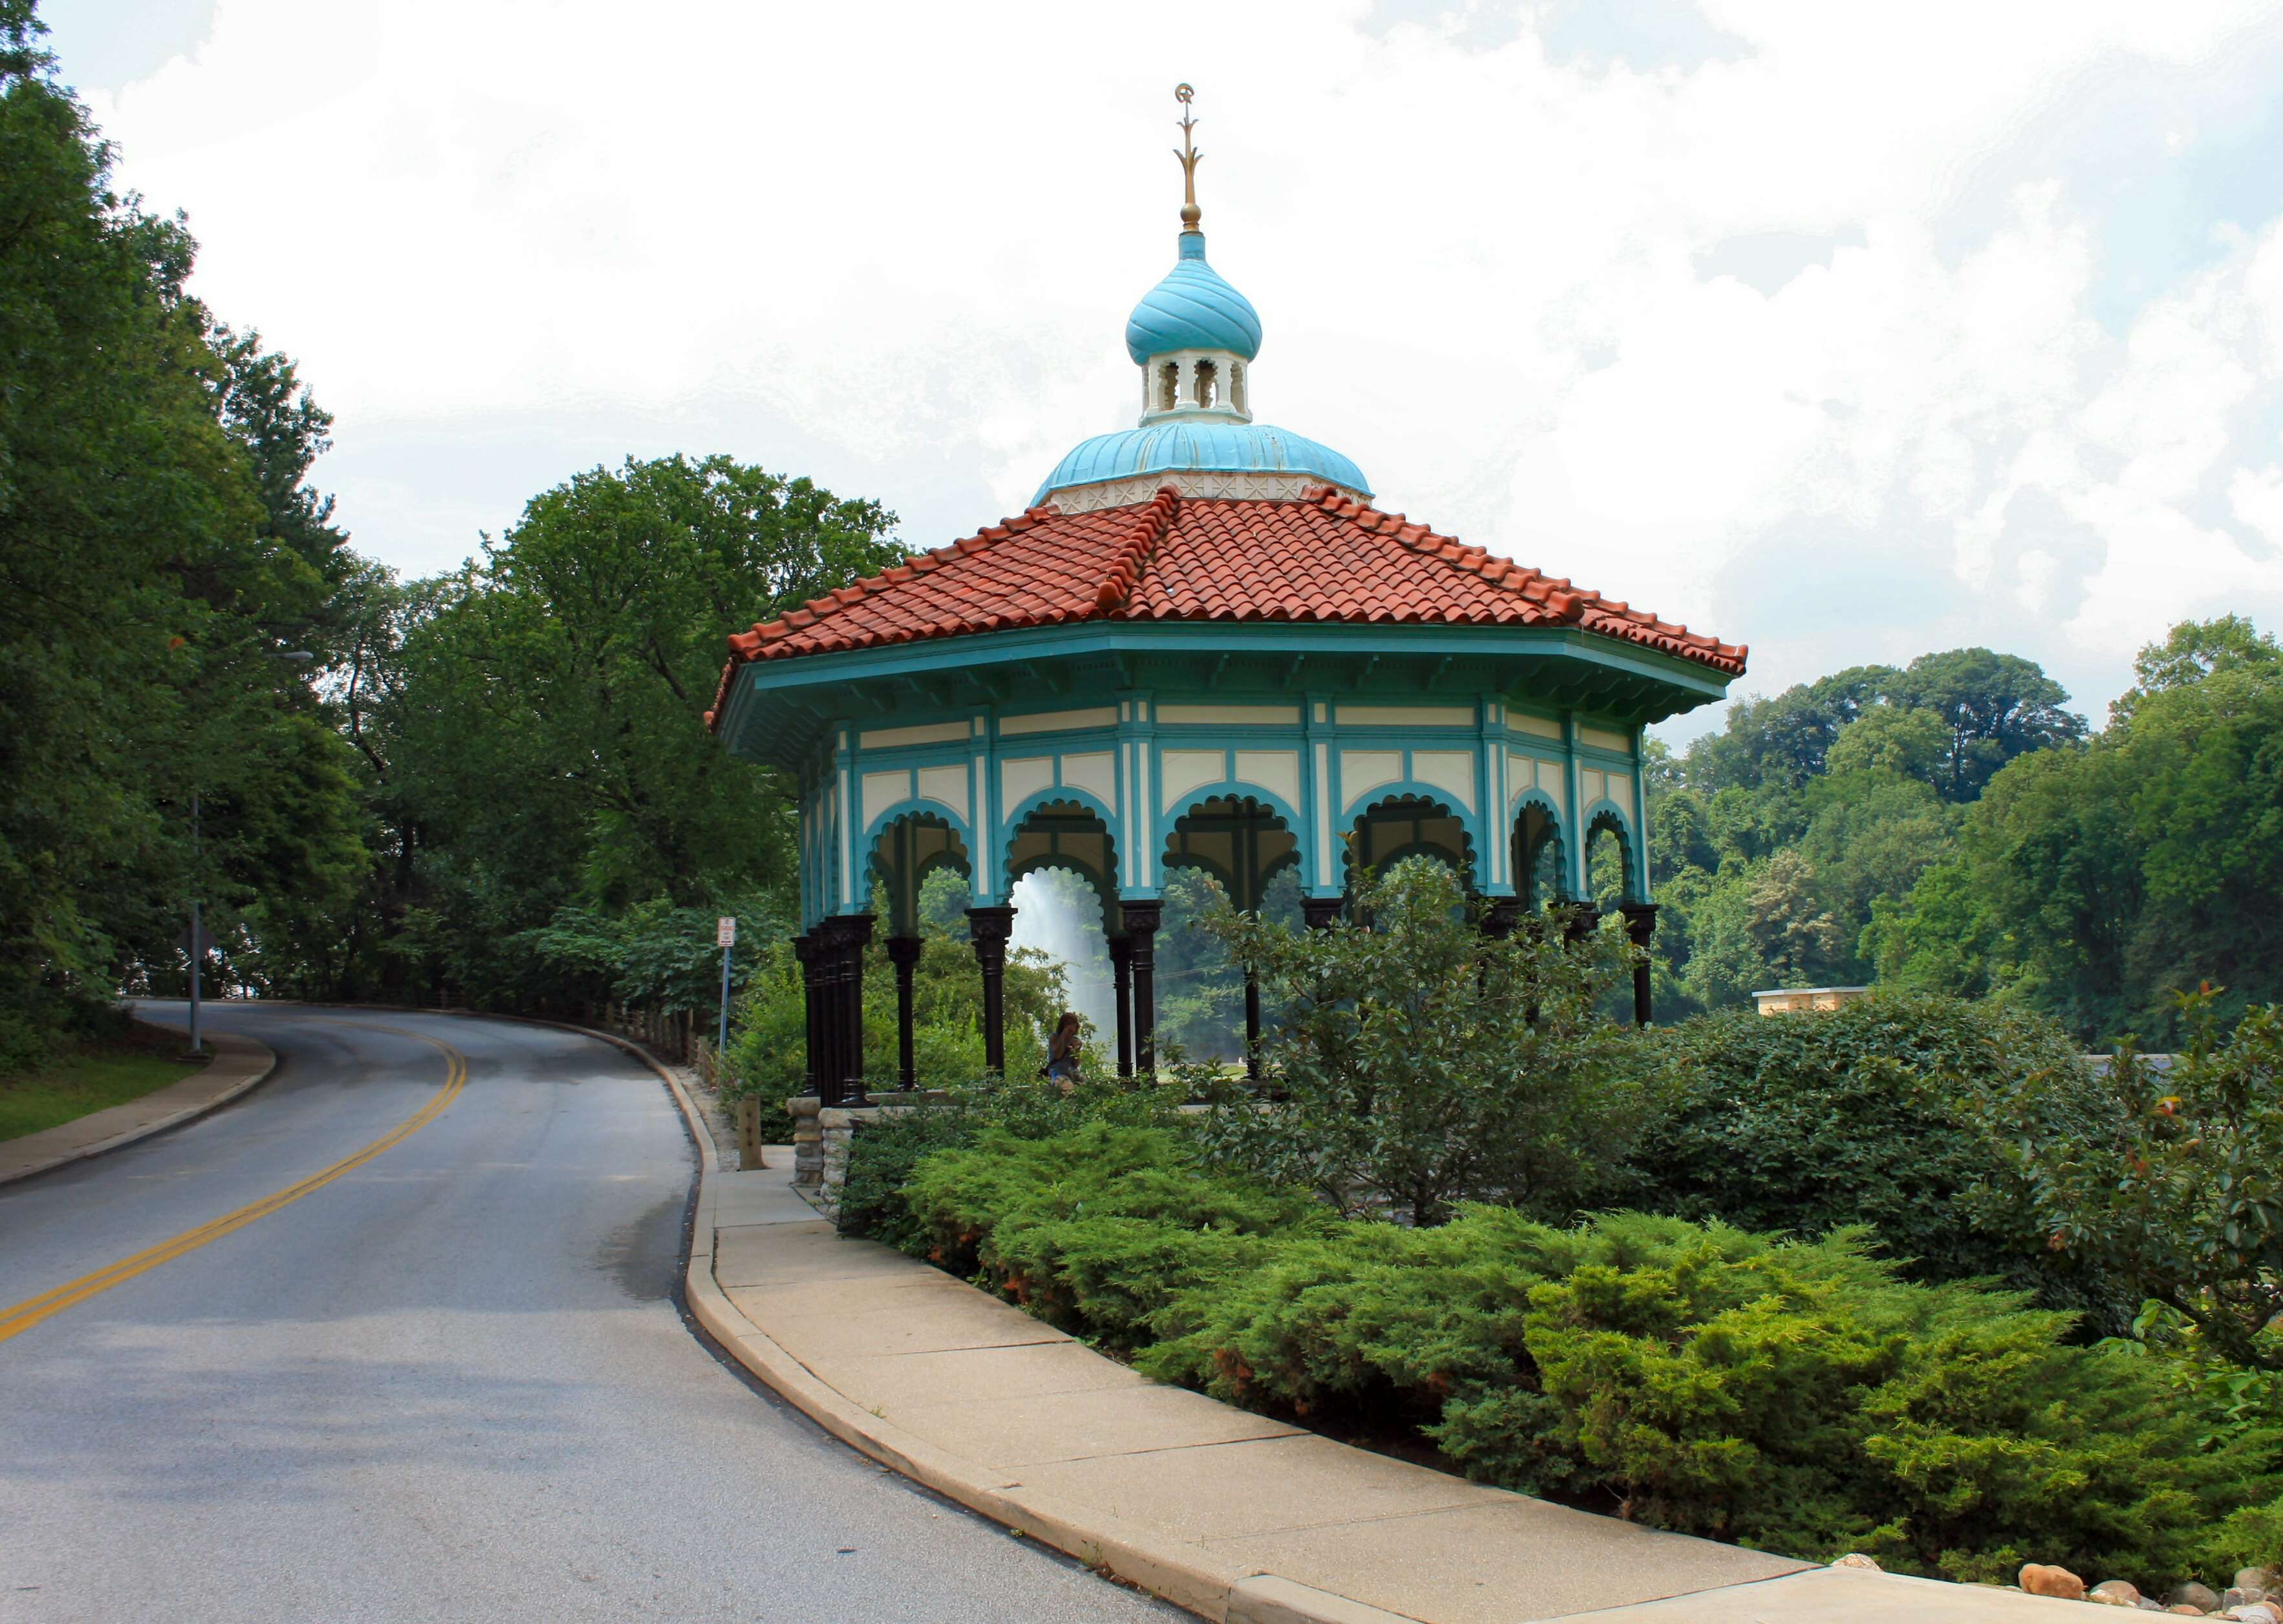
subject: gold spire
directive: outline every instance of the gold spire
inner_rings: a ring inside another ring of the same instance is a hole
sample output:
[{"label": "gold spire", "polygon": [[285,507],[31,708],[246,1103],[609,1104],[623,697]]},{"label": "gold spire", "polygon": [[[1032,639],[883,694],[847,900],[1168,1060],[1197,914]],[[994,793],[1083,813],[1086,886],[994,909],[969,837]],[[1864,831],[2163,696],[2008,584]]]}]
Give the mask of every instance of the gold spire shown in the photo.
[{"label": "gold spire", "polygon": [[1184,170],[1185,199],[1180,216],[1185,232],[1198,231],[1201,213],[1196,199],[1195,182],[1196,165],[1203,154],[1191,144],[1190,132],[1195,121],[1188,108],[1195,92],[1190,85],[1185,82],[1177,85],[1174,95],[1184,108],[1180,125],[1184,134],[1184,146],[1175,153]]}]

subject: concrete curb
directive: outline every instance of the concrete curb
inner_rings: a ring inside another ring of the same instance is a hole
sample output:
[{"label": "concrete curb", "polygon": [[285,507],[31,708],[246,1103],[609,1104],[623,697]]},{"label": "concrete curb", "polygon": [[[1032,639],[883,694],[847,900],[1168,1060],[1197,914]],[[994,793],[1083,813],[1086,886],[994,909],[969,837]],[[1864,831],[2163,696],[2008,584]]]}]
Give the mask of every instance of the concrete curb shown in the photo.
[{"label": "concrete curb", "polygon": [[[277,1054],[255,1039],[234,1033],[209,1032],[202,1035],[215,1052],[206,1069],[147,1097],[14,1141],[0,1142],[0,1185],[4,1185],[124,1147],[201,1117],[238,1099],[268,1079],[277,1065]],[[193,1084],[214,1084],[219,1080],[218,1089],[93,1141],[68,1144],[23,1166],[8,1166],[11,1149],[41,1154],[35,1142],[51,1136],[69,1136],[73,1130],[113,1112],[127,1113]]]},{"label": "concrete curb", "polygon": [[716,1281],[713,1269],[720,1159],[703,1112],[672,1071],[636,1045],[611,1035],[593,1032],[645,1062],[667,1083],[699,1150],[700,1174],[684,1292],[690,1315],[742,1366],[839,1441],[912,1480],[1009,1528],[1219,1624],[1414,1624],[1414,1620],[1278,1577],[1212,1561],[1198,1548],[1094,1511],[1062,1504],[1055,1497],[1003,1478],[976,1474],[972,1465],[871,1413],[827,1385],[739,1311]]}]

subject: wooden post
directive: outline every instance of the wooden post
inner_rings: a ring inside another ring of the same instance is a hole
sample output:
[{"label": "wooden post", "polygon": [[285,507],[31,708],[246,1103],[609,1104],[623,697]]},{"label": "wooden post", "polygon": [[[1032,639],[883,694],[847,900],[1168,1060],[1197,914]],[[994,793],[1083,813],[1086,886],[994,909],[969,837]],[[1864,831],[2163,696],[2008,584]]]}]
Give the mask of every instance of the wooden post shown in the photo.
[{"label": "wooden post", "polygon": [[747,1169],[759,1168],[765,1165],[760,1133],[760,1101],[755,1096],[746,1095],[738,1101],[737,1134],[741,1167]]}]

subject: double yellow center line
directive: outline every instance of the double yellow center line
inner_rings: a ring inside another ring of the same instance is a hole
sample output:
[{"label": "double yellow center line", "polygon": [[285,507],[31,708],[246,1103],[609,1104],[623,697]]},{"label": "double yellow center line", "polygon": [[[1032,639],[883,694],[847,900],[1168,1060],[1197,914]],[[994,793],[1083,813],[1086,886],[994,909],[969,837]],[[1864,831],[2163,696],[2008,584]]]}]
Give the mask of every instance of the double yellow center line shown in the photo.
[{"label": "double yellow center line", "polygon": [[407,1120],[351,1155],[286,1188],[43,1293],[0,1310],[0,1341],[4,1341],[75,1305],[258,1221],[364,1165],[420,1129],[447,1109],[464,1087],[467,1073],[466,1058],[450,1045],[419,1033],[396,1027],[358,1025],[362,1029],[385,1031],[425,1042],[446,1057],[448,1070],[445,1087]]}]

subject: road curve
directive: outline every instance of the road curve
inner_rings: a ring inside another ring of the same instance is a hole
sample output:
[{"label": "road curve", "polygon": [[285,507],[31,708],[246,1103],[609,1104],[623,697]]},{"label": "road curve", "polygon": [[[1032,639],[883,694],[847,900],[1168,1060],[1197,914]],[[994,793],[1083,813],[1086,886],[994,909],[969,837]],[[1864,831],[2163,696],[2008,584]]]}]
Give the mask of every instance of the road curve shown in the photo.
[{"label": "road curve", "polygon": [[[622,1620],[839,1621],[1165,1620],[1184,1614],[1117,1588],[923,1493],[846,1449],[728,1370],[685,1329],[670,1298],[695,1158],[679,1114],[656,1075],[601,1042],[516,1022],[344,1009],[209,1005],[214,1025],[261,1038],[280,1055],[277,1074],[247,1098],[175,1132],[0,1190],[0,1620]],[[207,1238],[51,1315],[10,1311],[179,1237]],[[218,1222],[307,1182],[314,1187],[236,1227]],[[367,1160],[314,1181],[419,1117],[418,1126]]]}]

